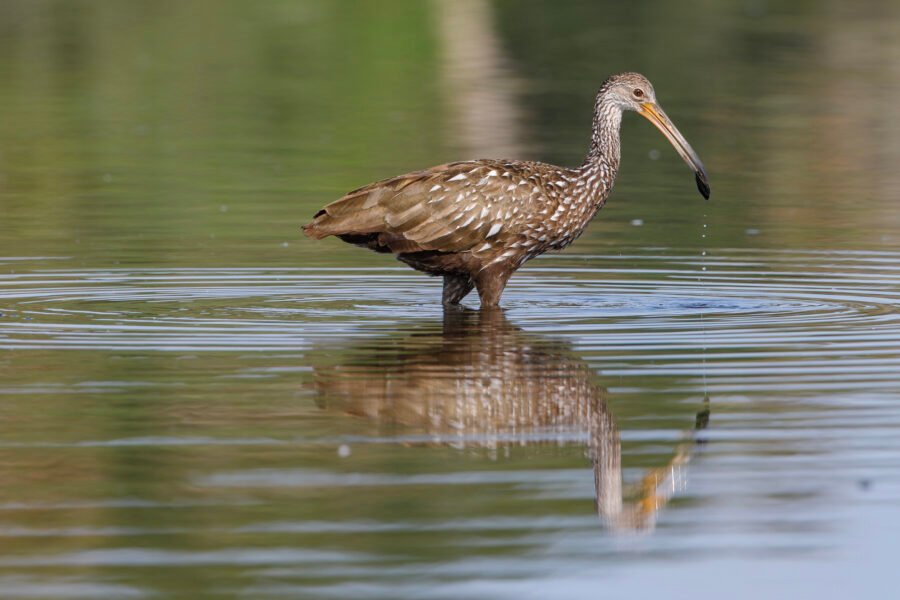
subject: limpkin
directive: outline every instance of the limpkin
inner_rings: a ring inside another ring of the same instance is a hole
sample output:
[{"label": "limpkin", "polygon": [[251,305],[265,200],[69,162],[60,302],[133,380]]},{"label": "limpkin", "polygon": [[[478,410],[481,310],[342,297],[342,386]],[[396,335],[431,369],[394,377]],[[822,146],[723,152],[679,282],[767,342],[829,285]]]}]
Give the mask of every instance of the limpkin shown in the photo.
[{"label": "limpkin", "polygon": [[550,250],[560,250],[572,243],[604,204],[612,188],[620,164],[620,128],[623,110],[635,111],[655,124],[694,171],[699,192],[708,200],[710,192],[706,171],[700,159],[658,104],[652,84],[638,73],[624,73],[608,77],[597,93],[594,110],[591,145],[583,164],[575,169],[529,161],[482,159],[445,164],[376,182],[353,191],[321,209],[303,231],[315,240],[334,235],[346,242],[381,252],[396,254],[398,259],[418,270],[443,277],[443,305],[457,305],[475,286],[483,308],[497,305],[510,276],[526,261]]}]

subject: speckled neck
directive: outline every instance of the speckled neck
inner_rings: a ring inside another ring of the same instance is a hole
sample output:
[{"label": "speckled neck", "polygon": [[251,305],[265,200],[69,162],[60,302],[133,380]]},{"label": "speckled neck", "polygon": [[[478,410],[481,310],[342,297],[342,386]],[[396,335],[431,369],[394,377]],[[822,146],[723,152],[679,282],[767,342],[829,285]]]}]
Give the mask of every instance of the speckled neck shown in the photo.
[{"label": "speckled neck", "polygon": [[617,168],[620,161],[620,130],[622,118],[622,107],[610,100],[602,90],[598,95],[595,106],[592,130],[591,146],[584,163],[585,167],[590,164],[600,162],[604,157],[609,165]]}]

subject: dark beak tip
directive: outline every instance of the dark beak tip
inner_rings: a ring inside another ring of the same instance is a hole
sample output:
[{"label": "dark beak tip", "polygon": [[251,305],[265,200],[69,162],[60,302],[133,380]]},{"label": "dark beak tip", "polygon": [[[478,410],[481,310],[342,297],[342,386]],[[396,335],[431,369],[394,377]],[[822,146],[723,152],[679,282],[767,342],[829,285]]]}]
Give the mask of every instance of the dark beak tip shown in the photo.
[{"label": "dark beak tip", "polygon": [[695,179],[697,187],[704,199],[708,200],[710,197],[710,187],[706,179],[705,174],[699,171],[695,172]]}]

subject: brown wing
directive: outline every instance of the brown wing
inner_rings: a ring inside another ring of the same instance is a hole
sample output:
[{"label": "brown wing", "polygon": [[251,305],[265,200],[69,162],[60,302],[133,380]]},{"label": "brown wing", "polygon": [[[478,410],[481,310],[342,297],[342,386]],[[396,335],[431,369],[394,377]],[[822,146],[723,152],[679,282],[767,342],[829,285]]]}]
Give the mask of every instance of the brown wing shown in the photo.
[{"label": "brown wing", "polygon": [[533,163],[512,163],[501,161],[480,160],[447,164],[382,181],[357,189],[319,211],[312,222],[304,227],[305,234],[317,239],[333,234],[347,241],[384,252],[405,253],[427,251],[453,252],[486,251],[497,244],[517,237],[516,229],[532,214],[539,216],[541,212],[556,209],[549,202],[539,177],[534,174]]}]

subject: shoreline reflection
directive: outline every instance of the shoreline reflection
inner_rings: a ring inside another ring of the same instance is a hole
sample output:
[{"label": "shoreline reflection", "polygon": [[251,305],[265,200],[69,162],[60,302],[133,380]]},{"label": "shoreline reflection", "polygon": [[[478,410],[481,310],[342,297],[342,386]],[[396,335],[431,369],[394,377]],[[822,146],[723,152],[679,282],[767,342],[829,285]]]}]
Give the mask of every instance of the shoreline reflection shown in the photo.
[{"label": "shoreline reflection", "polygon": [[448,310],[441,326],[414,331],[405,335],[367,339],[350,347],[338,363],[313,368],[318,407],[376,421],[380,425],[422,430],[434,443],[459,448],[471,447],[496,448],[506,445],[565,444],[586,439],[586,454],[593,466],[596,511],[604,525],[613,530],[652,530],[658,513],[685,484],[684,470],[696,446],[695,433],[707,426],[709,415],[708,402],[664,466],[647,469],[637,482],[626,483],[623,478],[622,444],[616,420],[609,408],[610,392],[596,383],[594,371],[562,340],[523,331],[508,320],[501,309],[488,311]]}]

